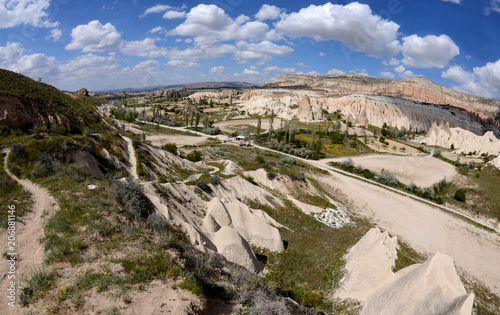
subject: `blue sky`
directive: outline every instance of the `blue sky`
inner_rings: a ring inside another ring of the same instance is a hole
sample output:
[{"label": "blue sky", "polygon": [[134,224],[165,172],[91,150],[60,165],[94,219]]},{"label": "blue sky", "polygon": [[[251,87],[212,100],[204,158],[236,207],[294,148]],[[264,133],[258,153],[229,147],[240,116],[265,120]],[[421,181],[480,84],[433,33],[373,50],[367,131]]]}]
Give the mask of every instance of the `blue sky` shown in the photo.
[{"label": "blue sky", "polygon": [[355,73],[384,78],[403,79],[421,75],[435,82],[461,91],[488,97],[500,98],[500,0],[402,0],[314,1],[306,2],[277,0],[262,2],[243,0],[191,1],[145,1],[7,0],[0,0],[0,67],[22,73],[35,79],[39,77],[61,89],[74,90],[84,87],[94,91],[132,87],[208,81],[244,81],[263,84],[284,73],[329,74]]}]

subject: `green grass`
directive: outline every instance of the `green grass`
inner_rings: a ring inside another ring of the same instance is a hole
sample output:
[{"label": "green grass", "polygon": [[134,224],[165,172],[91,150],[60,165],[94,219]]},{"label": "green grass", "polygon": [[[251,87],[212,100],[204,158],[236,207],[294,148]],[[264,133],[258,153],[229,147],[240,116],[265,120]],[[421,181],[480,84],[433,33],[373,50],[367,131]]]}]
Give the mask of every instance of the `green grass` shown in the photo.
[{"label": "green grass", "polygon": [[[4,207],[11,206],[15,206],[15,212],[16,222],[22,219],[23,214],[30,211],[33,203],[30,193],[24,190],[23,187],[10,177],[4,170],[4,165],[5,153],[0,153],[0,202]],[[8,217],[9,213],[5,210],[0,212],[0,228],[8,228]]]},{"label": "green grass", "polygon": [[[490,167],[486,167],[479,171],[472,172],[468,177],[474,187],[475,188],[466,188],[467,192],[467,200],[474,201],[471,206],[471,210],[477,213],[500,220],[500,196],[499,192],[500,184],[500,170]],[[479,177],[478,177],[474,174],[479,174]]]},{"label": "green grass", "polygon": [[[268,256],[268,264],[269,272],[265,277],[268,282],[272,283],[282,290],[294,296],[300,300],[300,290],[311,298],[318,296],[312,293],[316,291],[324,297],[339,285],[340,280],[344,274],[343,270],[345,262],[343,258],[347,251],[352,246],[369,230],[370,226],[367,221],[354,218],[357,225],[335,229],[329,227],[317,221],[311,216],[305,214],[293,206],[290,202],[286,201],[286,207],[269,207],[251,202],[248,204],[253,208],[265,210],[268,214],[286,227],[280,230],[282,237],[288,244],[286,251],[281,253],[262,253]],[[320,306],[323,301],[314,306]]]},{"label": "green grass", "polygon": [[23,307],[27,307],[31,304],[33,304],[45,294],[51,287],[56,276],[56,273],[52,272],[49,272],[42,268],[35,268],[30,271],[28,280],[26,280],[21,289],[21,293],[19,297],[19,304]]}]

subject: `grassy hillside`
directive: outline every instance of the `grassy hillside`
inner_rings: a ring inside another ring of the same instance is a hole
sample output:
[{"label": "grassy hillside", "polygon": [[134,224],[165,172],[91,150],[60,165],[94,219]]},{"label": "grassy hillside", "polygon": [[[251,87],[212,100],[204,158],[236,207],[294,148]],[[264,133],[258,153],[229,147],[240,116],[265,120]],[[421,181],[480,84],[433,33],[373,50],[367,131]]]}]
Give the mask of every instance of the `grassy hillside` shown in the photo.
[{"label": "grassy hillside", "polygon": [[[8,113],[7,118],[0,121],[3,124],[13,128],[17,128],[25,130],[31,129],[36,126],[50,128],[62,127],[72,133],[81,133],[85,127],[93,126],[100,120],[95,110],[95,105],[103,100],[84,97],[74,98],[62,92],[49,84],[38,82],[20,74],[6,70],[0,68],[0,109]],[[59,122],[57,119],[50,121],[49,116],[55,117],[59,117]]]}]

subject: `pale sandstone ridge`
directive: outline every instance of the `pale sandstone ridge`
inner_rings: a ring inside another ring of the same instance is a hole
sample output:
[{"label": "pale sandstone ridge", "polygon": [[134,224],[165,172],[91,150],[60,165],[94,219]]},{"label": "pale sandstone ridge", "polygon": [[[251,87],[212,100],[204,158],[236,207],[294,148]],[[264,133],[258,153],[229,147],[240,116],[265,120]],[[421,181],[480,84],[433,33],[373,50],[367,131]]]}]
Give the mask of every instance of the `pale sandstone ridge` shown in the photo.
[{"label": "pale sandstone ridge", "polygon": [[399,314],[403,309],[405,314],[434,314],[471,315],[474,298],[474,293],[467,294],[455,270],[453,259],[449,256],[437,253],[422,264],[416,264],[403,269],[395,273],[391,271],[393,270],[397,256],[397,237],[390,237],[387,232],[382,233],[378,228],[373,228],[351,249],[346,258],[346,275],[342,280],[337,296],[356,299],[364,303],[364,308],[361,314],[369,315],[374,314]]},{"label": "pale sandstone ridge", "polygon": [[432,125],[434,121],[448,121],[451,127],[460,127],[477,133],[481,133],[481,126],[468,117],[462,109],[445,109],[441,107],[392,97],[355,94],[340,97],[312,91],[277,90],[268,90],[250,91],[241,96],[242,101],[240,105],[242,109],[250,114],[255,114],[260,116],[274,114],[279,118],[289,120],[296,118],[301,122],[324,121],[323,111],[330,113],[338,111],[353,124],[366,127],[370,125],[382,127],[385,122],[389,127],[417,131],[427,131]]},{"label": "pale sandstone ridge", "polygon": [[239,94],[239,91],[230,89],[226,89],[226,90],[217,91],[215,92],[211,91],[197,92],[189,96],[189,98],[196,102],[204,101],[208,101],[211,99],[214,101],[219,101],[223,99],[228,99]]},{"label": "pale sandstone ridge", "polygon": [[500,155],[500,142],[491,131],[487,132],[482,136],[478,136],[470,131],[459,128],[450,128],[449,125],[442,122],[438,125],[435,121],[424,138],[423,137],[415,140],[418,142],[445,148],[454,148],[457,153],[464,153],[475,152],[479,155],[484,153],[494,155]]},{"label": "pale sandstone ridge", "polygon": [[278,77],[275,81],[265,86],[270,87],[309,87],[331,93],[343,95],[357,94],[376,95],[387,95],[410,100],[435,104],[449,105],[465,109],[468,111],[478,113],[481,118],[493,117],[500,107],[500,101],[498,100],[479,97],[456,91],[434,83],[422,77],[414,78],[406,80],[394,80],[374,78],[351,74],[337,76],[331,75],[285,75]]}]

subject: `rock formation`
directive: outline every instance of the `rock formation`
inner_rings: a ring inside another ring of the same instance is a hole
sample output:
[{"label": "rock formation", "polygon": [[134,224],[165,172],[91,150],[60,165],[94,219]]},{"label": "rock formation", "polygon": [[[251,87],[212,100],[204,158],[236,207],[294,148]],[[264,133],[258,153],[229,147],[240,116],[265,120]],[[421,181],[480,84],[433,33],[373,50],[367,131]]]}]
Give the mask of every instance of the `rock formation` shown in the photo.
[{"label": "rock formation", "polygon": [[[266,191],[251,184],[247,181],[238,176],[225,180],[219,185],[210,185],[214,196],[208,203],[199,197],[192,188],[183,184],[166,183],[161,185],[167,195],[173,196],[167,200],[161,199],[151,184],[145,186],[146,194],[155,206],[158,212],[162,214],[166,219],[181,226],[195,246],[203,252],[216,252],[222,255],[229,261],[242,266],[253,272],[258,273],[262,271],[264,266],[258,261],[251,248],[250,244],[264,248],[274,252],[284,251],[283,241],[277,227],[282,226],[261,210],[251,209],[239,200],[246,199],[253,200],[263,204],[272,204],[269,200],[280,203],[279,199],[275,199]],[[230,190],[224,189],[225,185],[232,188]]]},{"label": "rock formation", "polygon": [[347,273],[342,281],[338,296],[356,299],[364,303],[364,308],[361,314],[400,314],[403,309],[405,314],[444,314],[471,315],[474,298],[474,293],[467,294],[455,270],[452,258],[446,255],[437,253],[422,264],[412,265],[395,273],[391,270],[395,266],[397,241],[395,237],[390,238],[387,232],[382,233],[377,227],[369,231],[350,251],[347,256],[346,269]]},{"label": "rock formation", "polygon": [[75,95],[78,96],[89,96],[89,93],[87,89],[85,88],[83,88],[75,92]]},{"label": "rock formation", "polygon": [[436,84],[426,79],[421,77],[404,80],[394,80],[374,78],[351,74],[337,76],[331,75],[309,76],[311,75],[284,75],[279,77],[274,81],[266,86],[271,87],[308,87],[339,95],[363,94],[370,95],[384,95],[393,96],[418,102],[424,102],[434,104],[450,105],[456,107],[464,109],[470,112],[478,113],[481,118],[493,117],[500,107],[500,100],[490,99],[471,95],[453,90]]},{"label": "rock formation", "polygon": [[311,91],[279,90],[263,90],[247,92],[241,96],[242,101],[241,108],[250,114],[267,115],[274,113],[280,118],[290,120],[296,117],[303,122],[323,120],[323,110],[332,113],[340,111],[343,117],[348,118],[354,125],[365,126],[371,125],[381,127],[385,122],[388,126],[415,131],[427,131],[434,121],[448,121],[451,127],[458,127],[480,133],[482,127],[467,116],[463,110],[451,108],[447,109],[437,106],[385,96],[375,96],[355,94],[341,97]]},{"label": "rock formation", "polygon": [[417,142],[448,148],[454,148],[456,153],[464,153],[475,152],[479,155],[484,153],[494,155],[500,155],[500,140],[494,136],[493,132],[489,131],[482,136],[478,136],[470,131],[459,128],[450,128],[448,124],[443,124],[442,122],[438,125],[434,122],[425,137],[416,139]]}]

